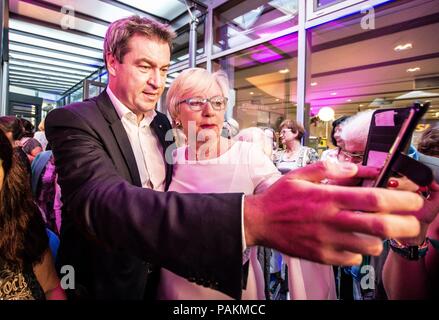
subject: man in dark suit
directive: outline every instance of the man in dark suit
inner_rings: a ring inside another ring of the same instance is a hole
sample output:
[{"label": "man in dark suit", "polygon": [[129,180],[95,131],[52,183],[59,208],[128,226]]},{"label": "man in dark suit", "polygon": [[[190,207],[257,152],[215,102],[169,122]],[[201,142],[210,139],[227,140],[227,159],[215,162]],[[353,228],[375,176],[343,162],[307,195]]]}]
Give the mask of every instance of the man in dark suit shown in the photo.
[{"label": "man in dark suit", "polygon": [[[245,246],[258,245],[275,248],[288,254],[326,263],[339,264],[359,263],[362,254],[378,254],[382,249],[380,237],[409,236],[418,233],[419,225],[414,217],[358,215],[354,211],[389,212],[397,210],[416,210],[423,202],[416,195],[402,192],[320,185],[314,183],[326,178],[344,178],[376,174],[376,170],[358,169],[355,165],[333,168],[319,164],[284,177],[263,194],[245,197],[241,194],[181,194],[165,191],[172,177],[172,167],[165,158],[173,141],[167,141],[166,134],[171,128],[166,116],[156,111],[155,106],[163,91],[170,60],[170,47],[174,34],[164,26],[144,18],[131,17],[112,22],[105,37],[104,54],[109,76],[108,88],[98,97],[51,111],[46,120],[46,133],[54,153],[64,205],[59,257],[61,265],[72,265],[75,269],[75,293],[77,297],[94,298],[141,299],[153,296],[156,279],[156,268],[161,266],[189,280],[221,291],[235,298],[240,298],[243,280],[242,253]],[[354,232],[360,232],[374,236],[366,239],[358,236]]]}]

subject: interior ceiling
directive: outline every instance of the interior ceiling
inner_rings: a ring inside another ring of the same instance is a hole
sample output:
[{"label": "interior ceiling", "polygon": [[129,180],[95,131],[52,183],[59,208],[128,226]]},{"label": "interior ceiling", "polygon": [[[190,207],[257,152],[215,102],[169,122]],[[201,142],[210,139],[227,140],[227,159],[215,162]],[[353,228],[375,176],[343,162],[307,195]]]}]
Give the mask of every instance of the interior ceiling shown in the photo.
[{"label": "interior ceiling", "polygon": [[[311,112],[315,115],[322,106],[332,106],[337,114],[351,114],[364,109],[376,98],[386,99],[386,105],[404,106],[412,102],[412,99],[395,99],[403,94],[415,90],[421,90],[431,93],[423,100],[431,100],[433,105],[428,115],[429,118],[439,118],[439,81],[433,82],[427,87],[416,88],[415,79],[439,77],[439,43],[436,39],[439,32],[439,0],[413,0],[395,8],[391,3],[390,8],[382,7],[376,11],[375,29],[366,31],[359,28],[362,16],[356,15],[312,29],[311,82],[317,82],[316,86],[309,86],[308,101],[311,105]],[[267,111],[284,107],[290,108],[296,101],[297,58],[284,57],[283,53],[289,52],[289,55],[297,56],[297,38],[293,36],[286,36],[279,42],[284,48],[272,41],[265,48],[247,49],[227,59],[235,68],[235,87],[238,91],[238,105],[254,101],[261,104],[260,108]],[[267,64],[260,61],[258,52],[264,52],[269,55],[272,51],[273,62]],[[413,49],[399,52],[394,51],[395,46],[411,42]],[[411,73],[407,69],[417,67],[421,70]],[[289,70],[282,75],[279,70]],[[286,52],[285,43],[290,43]]]},{"label": "interior ceiling", "polygon": [[[9,22],[10,74],[9,79],[10,85],[61,95],[90,75],[98,71],[104,64],[102,56],[103,39],[108,26],[112,21],[135,14],[142,16],[147,16],[159,21],[170,24],[176,31],[190,21],[184,0],[160,0],[160,6],[155,1],[121,0],[117,1],[103,0],[9,0],[10,18]],[[199,17],[201,13],[203,0],[196,6],[191,0],[192,12]]]}]

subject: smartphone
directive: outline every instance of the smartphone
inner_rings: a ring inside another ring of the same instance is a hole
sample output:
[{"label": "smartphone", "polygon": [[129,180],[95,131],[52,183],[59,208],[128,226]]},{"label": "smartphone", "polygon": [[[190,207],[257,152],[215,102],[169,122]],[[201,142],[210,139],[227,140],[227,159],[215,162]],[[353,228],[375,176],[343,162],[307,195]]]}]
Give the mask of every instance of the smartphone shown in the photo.
[{"label": "smartphone", "polygon": [[405,108],[397,108],[377,110],[373,113],[364,157],[363,161],[363,165],[378,167],[382,168],[377,179],[373,180],[364,180],[362,186],[386,187],[388,180],[394,173],[392,168],[401,153],[408,148],[413,133],[419,121],[429,108],[430,104],[415,103],[413,106]]}]

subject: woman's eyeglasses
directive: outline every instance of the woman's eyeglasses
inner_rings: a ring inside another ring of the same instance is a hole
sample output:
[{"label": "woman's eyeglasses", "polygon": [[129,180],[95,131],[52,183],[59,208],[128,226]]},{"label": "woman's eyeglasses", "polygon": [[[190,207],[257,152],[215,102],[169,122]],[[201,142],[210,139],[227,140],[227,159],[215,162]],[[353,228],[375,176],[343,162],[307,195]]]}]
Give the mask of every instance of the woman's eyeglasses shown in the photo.
[{"label": "woman's eyeglasses", "polygon": [[340,161],[349,162],[357,164],[361,163],[363,161],[364,153],[351,153],[345,150],[341,149],[339,149],[338,157]]},{"label": "woman's eyeglasses", "polygon": [[186,103],[192,111],[201,111],[206,104],[210,103],[213,109],[219,111],[224,110],[227,105],[228,98],[221,96],[213,96],[215,97],[208,98],[194,97],[183,100],[177,103],[179,104]]}]

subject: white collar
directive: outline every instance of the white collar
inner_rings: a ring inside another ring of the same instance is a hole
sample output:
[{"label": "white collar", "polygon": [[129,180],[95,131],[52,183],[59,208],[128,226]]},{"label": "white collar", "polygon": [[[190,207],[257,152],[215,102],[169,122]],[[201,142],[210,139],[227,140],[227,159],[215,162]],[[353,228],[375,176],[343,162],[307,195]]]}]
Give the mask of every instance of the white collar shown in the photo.
[{"label": "white collar", "polygon": [[[132,117],[133,114],[136,118],[137,116],[118,99],[111,90],[109,86],[107,86],[106,91],[120,119],[128,115],[131,115],[127,117]],[[139,126],[141,126],[145,124],[149,126],[157,114],[155,110],[153,110],[149,115],[145,115],[141,122],[140,122]]]}]

